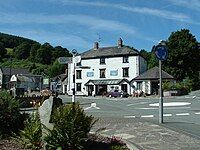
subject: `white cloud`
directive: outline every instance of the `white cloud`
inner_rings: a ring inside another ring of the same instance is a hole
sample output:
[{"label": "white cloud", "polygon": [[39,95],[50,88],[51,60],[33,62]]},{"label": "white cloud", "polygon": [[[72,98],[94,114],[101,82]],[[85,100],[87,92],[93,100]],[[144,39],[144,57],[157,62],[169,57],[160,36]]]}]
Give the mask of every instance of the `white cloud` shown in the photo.
[{"label": "white cloud", "polygon": [[195,10],[200,11],[200,1],[198,0],[169,0],[172,4],[183,7],[188,8]]},{"label": "white cloud", "polygon": [[75,23],[77,24],[86,26],[91,29],[107,31],[117,31],[133,34],[135,33],[134,29],[128,25],[121,23],[117,21],[102,19],[85,15],[78,15],[80,14],[74,15],[56,15],[36,14],[26,14],[20,13],[16,14],[0,13],[0,19],[1,17],[0,23],[5,24],[50,24],[70,24]]},{"label": "white cloud", "polygon": [[[136,7],[126,6],[122,4],[115,4],[100,2],[91,2],[85,1],[73,0],[49,0],[52,1],[56,2],[60,1],[62,4],[67,5],[73,5],[89,6],[104,7],[108,7],[118,9],[135,13],[139,13],[142,14],[155,16],[163,18],[168,19],[185,22],[190,23],[195,23],[195,22],[191,20],[190,16],[189,16],[185,14],[172,11],[163,10],[151,8],[145,7]],[[191,0],[194,1],[199,5],[198,1],[196,0]],[[177,0],[181,2],[183,0]]]}]

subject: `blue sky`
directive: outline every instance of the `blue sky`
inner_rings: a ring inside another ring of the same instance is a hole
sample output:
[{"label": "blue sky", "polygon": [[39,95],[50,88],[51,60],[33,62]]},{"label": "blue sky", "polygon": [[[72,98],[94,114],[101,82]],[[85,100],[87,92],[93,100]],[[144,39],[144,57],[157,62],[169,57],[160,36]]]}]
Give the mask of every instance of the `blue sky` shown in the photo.
[{"label": "blue sky", "polygon": [[92,48],[95,41],[100,41],[100,47],[117,45],[117,40],[121,37],[125,44],[135,48],[139,50],[143,49],[150,51],[153,45],[157,44],[161,39],[166,40],[172,32],[185,28],[189,29],[199,42],[200,38],[200,0],[5,0],[7,1],[0,0],[0,32],[26,37],[37,41],[41,43],[49,42],[53,46],[61,45],[71,50],[76,48],[78,52],[82,52]]}]

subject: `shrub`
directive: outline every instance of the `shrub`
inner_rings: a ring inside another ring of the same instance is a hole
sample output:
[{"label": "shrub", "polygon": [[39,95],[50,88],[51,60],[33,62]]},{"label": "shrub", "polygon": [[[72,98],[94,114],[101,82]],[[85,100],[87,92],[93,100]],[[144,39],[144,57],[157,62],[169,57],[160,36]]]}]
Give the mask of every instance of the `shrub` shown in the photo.
[{"label": "shrub", "polygon": [[19,136],[15,138],[18,142],[19,142],[26,148],[34,150],[38,150],[42,148],[42,132],[41,123],[39,117],[39,113],[37,112],[35,113],[33,113],[30,118],[26,120],[25,124],[25,128],[19,132]]},{"label": "shrub", "polygon": [[0,94],[0,133],[2,137],[3,138],[12,134],[12,133],[16,133],[21,129],[23,129],[24,125],[24,120],[26,119],[26,115],[24,114],[20,114],[19,103],[13,98],[11,96],[8,92],[4,91],[1,91]]},{"label": "shrub", "polygon": [[101,135],[97,134],[90,134],[88,139],[87,140],[85,145],[84,150],[89,150],[93,149],[98,150],[116,150],[114,149],[119,150],[129,150],[126,144],[126,143],[123,142],[122,139],[114,136],[110,137],[105,137]]},{"label": "shrub", "polygon": [[48,150],[52,150],[56,149],[60,147],[61,149],[78,150],[83,148],[84,142],[87,137],[89,132],[91,128],[95,122],[94,118],[91,116],[87,116],[84,111],[80,106],[79,104],[70,104],[68,105],[62,106],[58,108],[55,112],[53,116],[54,127],[52,131],[46,136],[44,140],[47,142],[46,147]]}]

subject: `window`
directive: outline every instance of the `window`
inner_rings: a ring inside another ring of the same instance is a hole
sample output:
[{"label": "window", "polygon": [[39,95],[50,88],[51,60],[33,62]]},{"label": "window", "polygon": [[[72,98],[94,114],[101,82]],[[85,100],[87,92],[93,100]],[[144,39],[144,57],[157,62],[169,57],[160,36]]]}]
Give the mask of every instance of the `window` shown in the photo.
[{"label": "window", "polygon": [[123,63],[128,63],[129,61],[128,56],[124,56],[123,59]]},{"label": "window", "polygon": [[76,83],[76,91],[81,91],[81,83]]},{"label": "window", "polygon": [[142,82],[137,82],[137,88],[138,90],[142,90]]},{"label": "window", "polygon": [[76,62],[76,66],[81,66],[81,62],[77,63]]},{"label": "window", "polygon": [[105,58],[100,58],[100,64],[105,64]]},{"label": "window", "polygon": [[105,73],[106,69],[100,69],[100,78],[105,78]]},{"label": "window", "polygon": [[80,70],[76,70],[76,79],[81,79],[83,77],[81,75],[82,71]]},{"label": "window", "polygon": [[128,77],[129,75],[129,68],[123,68],[123,77]]}]

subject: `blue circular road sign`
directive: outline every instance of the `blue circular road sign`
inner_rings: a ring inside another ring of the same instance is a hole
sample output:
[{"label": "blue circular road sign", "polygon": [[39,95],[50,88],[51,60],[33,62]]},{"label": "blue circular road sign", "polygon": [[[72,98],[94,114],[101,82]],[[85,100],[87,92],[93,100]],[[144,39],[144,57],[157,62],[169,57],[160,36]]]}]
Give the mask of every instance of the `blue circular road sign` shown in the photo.
[{"label": "blue circular road sign", "polygon": [[168,52],[166,46],[160,44],[156,46],[155,45],[155,49],[154,47],[156,57],[160,60],[163,61],[167,59]]}]

